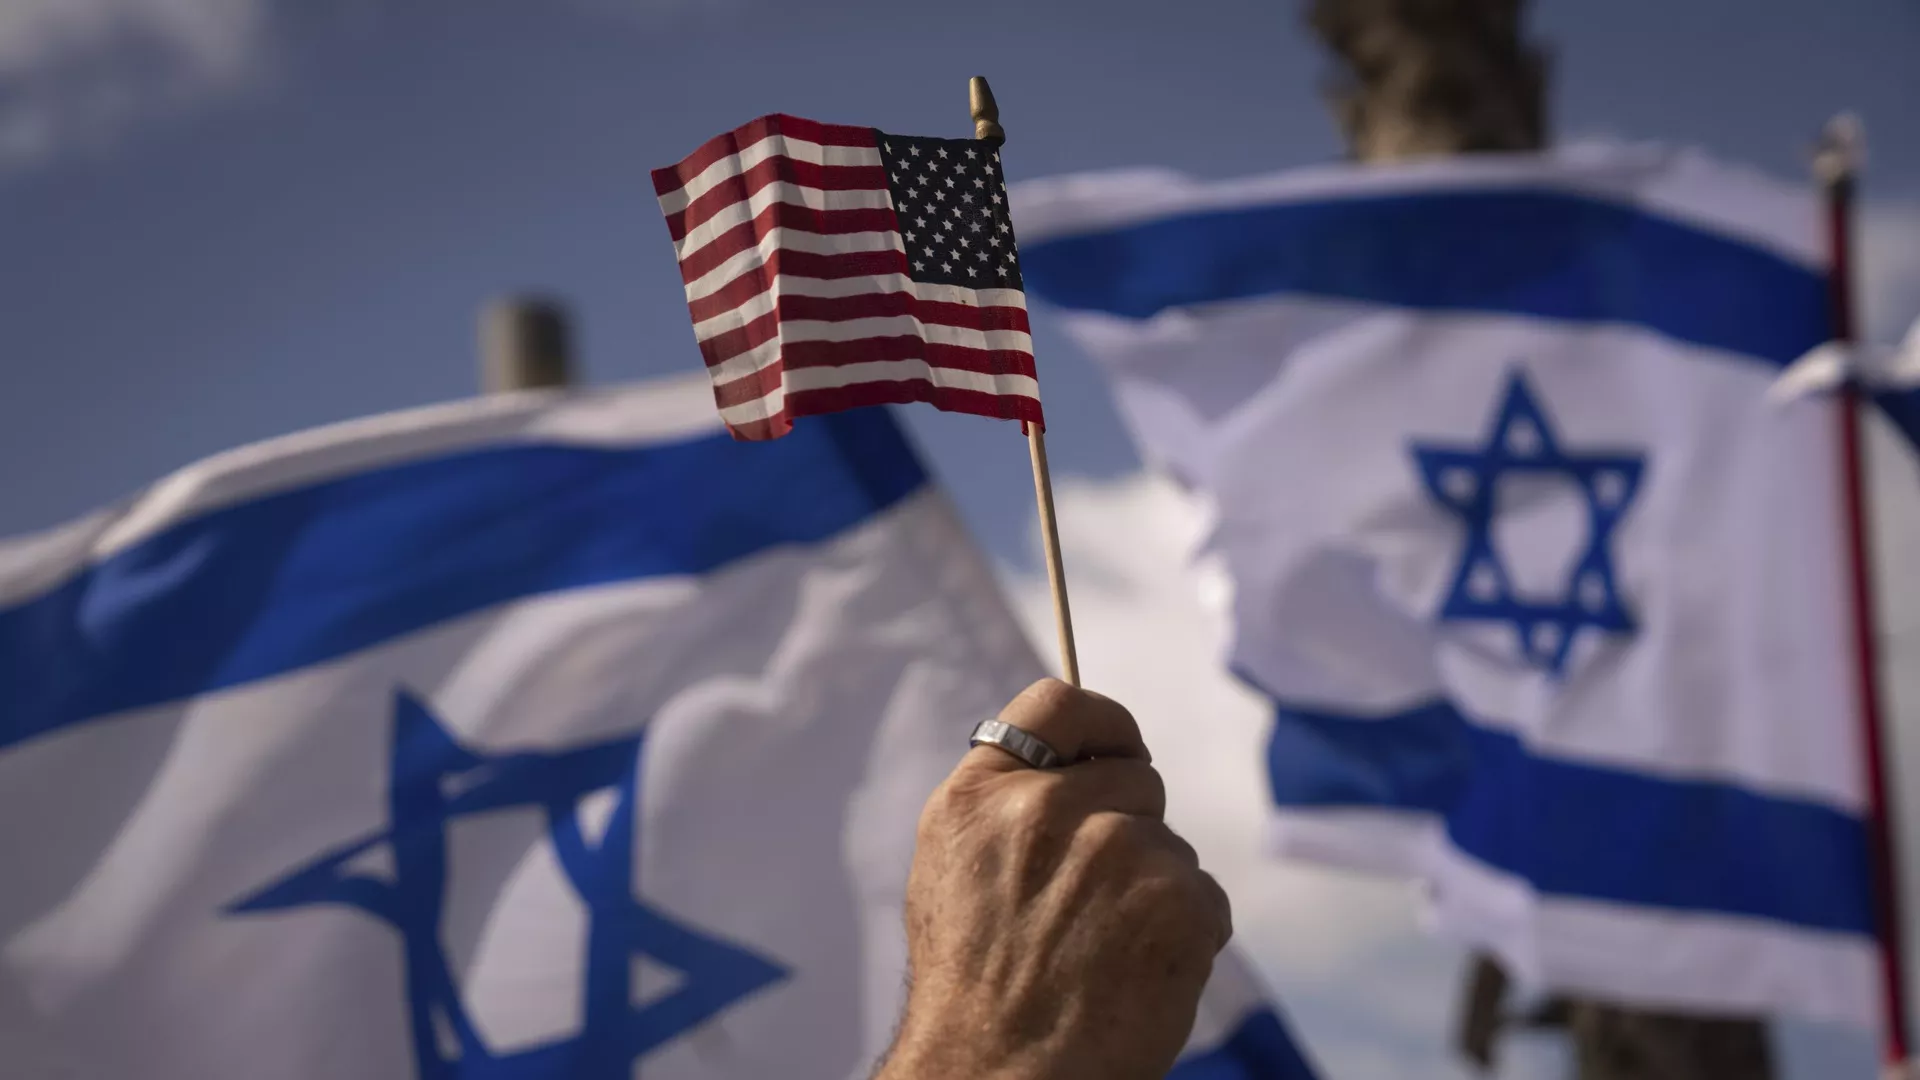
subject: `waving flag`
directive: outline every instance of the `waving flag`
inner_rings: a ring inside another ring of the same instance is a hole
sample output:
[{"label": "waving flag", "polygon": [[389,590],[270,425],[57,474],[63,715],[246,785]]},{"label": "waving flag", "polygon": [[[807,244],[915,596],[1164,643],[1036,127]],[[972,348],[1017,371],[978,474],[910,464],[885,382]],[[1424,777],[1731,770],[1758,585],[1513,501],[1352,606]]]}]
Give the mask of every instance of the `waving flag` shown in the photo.
[{"label": "waving flag", "polygon": [[[123,505],[44,536],[0,546],[0,924],[0,1057],[8,1077],[135,1077],[145,1080],[364,1080],[865,1077],[898,1017],[905,957],[900,908],[920,803],[963,752],[968,730],[1041,672],[983,563],[884,409],[830,417],[769,448],[744,448],[718,432],[702,381],[568,398],[526,394],[384,416],[246,447],[191,466]],[[1223,956],[1180,1076],[1297,1080],[1305,1069],[1243,967]]]},{"label": "waving flag", "polygon": [[1150,456],[1211,497],[1218,517],[1210,543],[1234,580],[1232,668],[1275,702],[1268,771],[1285,851],[1416,876],[1429,883],[1440,927],[1491,950],[1527,980],[1631,1003],[1727,1011],[1779,1011],[1870,1024],[1878,1019],[1862,760],[1853,702],[1833,414],[1827,401],[1776,407],[1766,397],[1781,369],[1828,336],[1816,203],[1809,195],[1683,152],[1605,145],[1548,156],[1453,160],[1381,169],[1329,168],[1222,184],[1157,172],[1064,178],[1018,192],[1029,287],[1067,310],[1072,333],[1110,370],[1123,410]]},{"label": "waving flag", "polygon": [[979,140],[912,137],[773,114],[716,137],[675,166],[654,170],[653,179],[680,264],[694,328],[724,421],[738,439],[767,439],[786,434],[793,418],[877,403],[929,402],[944,410],[1042,422],[1021,277],[997,147]]}]

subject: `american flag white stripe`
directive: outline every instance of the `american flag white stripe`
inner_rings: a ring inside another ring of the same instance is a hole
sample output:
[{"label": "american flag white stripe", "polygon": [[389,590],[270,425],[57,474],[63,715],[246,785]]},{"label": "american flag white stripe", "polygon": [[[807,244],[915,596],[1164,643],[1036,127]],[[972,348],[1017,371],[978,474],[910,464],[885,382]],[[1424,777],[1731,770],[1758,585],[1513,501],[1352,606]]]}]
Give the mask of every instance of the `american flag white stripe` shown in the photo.
[{"label": "american flag white stripe", "polygon": [[[1010,227],[980,215],[964,222],[979,241],[962,259],[914,258],[907,249],[905,233],[961,229],[960,197],[949,220],[901,227],[889,174],[879,132],[772,115],[710,141],[678,165],[654,171],[655,184],[682,269],[690,312],[723,418],[738,438],[771,438],[785,433],[793,417],[882,402],[929,401],[939,408],[1041,422],[1024,297],[1018,286]],[[927,150],[923,171],[935,155],[976,158],[984,150],[992,171],[977,167],[963,195],[981,194],[975,215],[987,214],[988,180],[998,189],[991,205],[1001,208],[1005,192],[991,148],[968,140],[897,140]],[[928,172],[914,172],[897,182],[924,186]],[[971,270],[983,289],[953,282]],[[981,256],[992,238],[992,261]]]},{"label": "american flag white stripe", "polygon": [[775,251],[791,251],[822,255],[836,255],[861,252],[886,251],[905,252],[901,237],[897,232],[868,232],[826,235],[785,228],[776,228],[771,230],[754,246],[729,257],[726,261],[685,286],[689,302],[706,297],[754,269],[766,264]]},{"label": "american flag white stripe", "polygon": [[1009,330],[984,330],[939,323],[925,323],[911,315],[838,321],[788,320],[783,325],[783,338],[788,341],[848,342],[870,337],[917,336],[931,342],[958,347],[988,350],[1032,350],[1031,339],[1027,333]]},{"label": "american flag white stripe", "polygon": [[919,337],[928,342],[952,347],[979,350],[1032,352],[1031,338],[1027,333],[1005,330],[981,330],[938,323],[924,323],[910,316],[833,321],[789,320],[783,323],[781,336],[733,355],[709,367],[710,376],[719,384],[748,376],[779,362],[782,343],[804,342],[845,343],[873,337]]},{"label": "american flag white stripe", "polygon": [[[1017,290],[1003,289],[971,290],[949,285],[915,282],[903,275],[887,275],[869,279],[822,279],[786,276],[779,277],[770,288],[722,314],[694,324],[696,340],[704,341],[729,331],[739,329],[772,312],[781,296],[835,298],[878,292],[883,294],[908,293],[928,303],[961,304],[985,308],[1002,307],[1025,311],[1024,294]],[[876,280],[882,287],[877,290],[868,286]]]},{"label": "american flag white stripe", "polygon": [[719,210],[700,224],[689,229],[684,237],[676,243],[676,255],[683,260],[734,228],[747,224],[776,203],[822,211],[833,210],[891,210],[891,200],[885,190],[824,191],[786,182],[773,182],[758,190],[744,202],[731,204]]},{"label": "american flag white stripe", "polygon": [[659,195],[663,211],[670,213],[683,211],[690,202],[730,178],[740,176],[762,162],[781,157],[816,165],[843,166],[880,166],[882,162],[878,150],[870,147],[823,146],[816,142],[770,134],[758,142],[720,160],[708,167],[678,190]]},{"label": "american flag white stripe", "polygon": [[[795,391],[817,391],[839,389],[863,384],[894,382],[925,378],[938,387],[985,394],[1015,394],[1038,397],[1038,382],[1030,377],[1011,375],[990,376],[962,370],[934,367],[918,360],[859,363],[837,368],[809,368],[786,373],[785,388]],[[767,420],[783,411],[783,391],[777,391],[740,405],[720,408],[720,416],[729,426]]]}]

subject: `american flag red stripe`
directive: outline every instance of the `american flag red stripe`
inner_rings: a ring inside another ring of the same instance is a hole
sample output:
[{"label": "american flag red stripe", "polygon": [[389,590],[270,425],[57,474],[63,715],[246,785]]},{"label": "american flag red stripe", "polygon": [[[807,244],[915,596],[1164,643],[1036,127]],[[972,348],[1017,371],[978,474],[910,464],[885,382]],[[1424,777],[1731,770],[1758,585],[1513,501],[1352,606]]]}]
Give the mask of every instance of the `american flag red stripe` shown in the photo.
[{"label": "american flag red stripe", "polygon": [[794,418],[871,404],[921,401],[954,411],[1042,423],[1024,294],[1018,287],[970,286],[916,279],[890,185],[887,163],[875,129],[768,116],[709,141],[680,163],[652,174],[677,253],[695,330],[723,419],[737,438],[770,438],[785,434]]},{"label": "american flag red stripe", "polygon": [[780,202],[769,205],[753,217],[707,239],[680,263],[683,279],[689,284],[720,266],[724,261],[758,245],[761,239],[778,229],[829,235],[884,232],[895,228],[896,221],[892,210],[884,207],[829,211]]},{"label": "american flag red stripe", "polygon": [[875,148],[874,129],[859,126],[827,124],[783,114],[773,114],[751,121],[732,131],[712,138],[676,165],[654,171],[656,189],[663,197],[666,192],[661,178],[664,173],[672,187],[681,187],[717,163],[734,156],[770,137],[779,136],[820,147],[837,146],[864,149]]},{"label": "american flag red stripe", "polygon": [[825,166],[788,158],[772,158],[753,165],[743,171],[720,176],[715,183],[690,200],[683,209],[667,213],[669,228],[677,240],[723,211],[751,200],[766,191],[769,198],[777,198],[795,188],[823,193],[886,190],[886,175],[879,166]]}]

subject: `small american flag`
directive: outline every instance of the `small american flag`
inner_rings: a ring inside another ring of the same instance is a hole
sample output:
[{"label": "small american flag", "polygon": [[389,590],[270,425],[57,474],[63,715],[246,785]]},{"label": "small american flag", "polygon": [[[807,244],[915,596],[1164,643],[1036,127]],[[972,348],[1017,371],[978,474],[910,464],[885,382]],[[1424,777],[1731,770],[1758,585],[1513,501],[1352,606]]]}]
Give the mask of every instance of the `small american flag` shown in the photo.
[{"label": "small american flag", "polygon": [[714,138],[678,164],[651,174],[678,256],[695,331],[724,421],[737,439],[770,439],[786,434],[795,418],[873,404],[924,401],[946,410],[1043,423],[1026,308],[1003,174],[995,145],[979,140],[896,136],[872,129],[772,115]]}]

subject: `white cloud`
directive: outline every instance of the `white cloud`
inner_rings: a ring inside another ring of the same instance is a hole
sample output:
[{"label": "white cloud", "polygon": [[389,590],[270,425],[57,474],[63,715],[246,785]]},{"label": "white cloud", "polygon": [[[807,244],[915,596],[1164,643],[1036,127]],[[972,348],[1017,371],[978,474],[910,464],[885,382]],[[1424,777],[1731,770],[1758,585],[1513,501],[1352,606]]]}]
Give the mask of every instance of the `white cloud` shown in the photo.
[{"label": "white cloud", "polygon": [[138,119],[179,108],[246,85],[257,73],[265,46],[266,0],[0,0],[0,170],[38,162],[64,151],[101,145]]},{"label": "white cloud", "polygon": [[[0,174],[74,151],[101,148],[139,123],[253,88],[271,71],[273,13],[280,0],[0,0]],[[671,27],[677,18],[737,13],[751,0],[565,0],[571,10],[651,30]],[[375,11],[391,0],[371,0]]]}]

